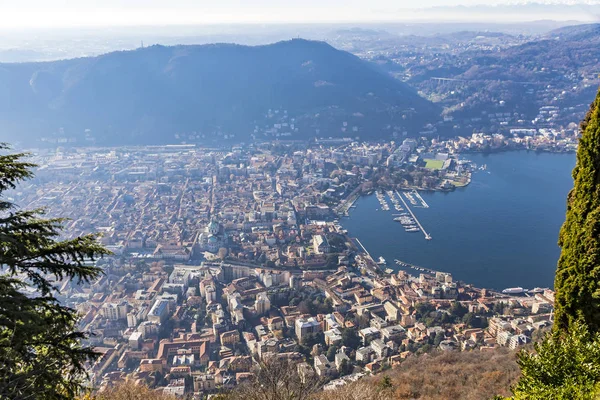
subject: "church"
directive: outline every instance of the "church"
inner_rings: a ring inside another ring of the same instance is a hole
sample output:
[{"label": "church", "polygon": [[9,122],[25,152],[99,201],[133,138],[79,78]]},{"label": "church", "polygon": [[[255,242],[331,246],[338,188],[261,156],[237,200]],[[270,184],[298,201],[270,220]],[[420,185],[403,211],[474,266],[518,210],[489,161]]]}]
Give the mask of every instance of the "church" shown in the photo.
[{"label": "church", "polygon": [[207,251],[215,253],[222,247],[227,247],[228,240],[227,235],[224,230],[222,225],[217,222],[215,218],[212,218],[209,224],[205,228],[198,238],[198,243],[202,251]]}]

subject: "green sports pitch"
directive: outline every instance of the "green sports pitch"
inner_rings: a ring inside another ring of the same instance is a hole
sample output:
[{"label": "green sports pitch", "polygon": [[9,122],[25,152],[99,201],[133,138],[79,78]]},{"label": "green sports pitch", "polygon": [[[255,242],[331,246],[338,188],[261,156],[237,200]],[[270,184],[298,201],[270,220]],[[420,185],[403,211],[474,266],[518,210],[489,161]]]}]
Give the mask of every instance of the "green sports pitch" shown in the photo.
[{"label": "green sports pitch", "polygon": [[426,159],[424,160],[426,163],[426,168],[434,170],[437,170],[442,169],[444,162],[444,161],[432,159]]}]

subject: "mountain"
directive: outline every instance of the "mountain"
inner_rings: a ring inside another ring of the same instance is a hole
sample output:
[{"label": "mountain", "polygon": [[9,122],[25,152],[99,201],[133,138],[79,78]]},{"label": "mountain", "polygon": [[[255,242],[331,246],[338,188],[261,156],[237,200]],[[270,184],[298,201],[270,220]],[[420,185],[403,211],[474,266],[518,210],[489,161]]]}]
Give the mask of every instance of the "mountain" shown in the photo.
[{"label": "mountain", "polygon": [[465,35],[466,40],[460,45],[454,45],[451,52],[441,50],[435,53],[417,48],[411,49],[417,54],[408,56],[400,52],[386,56],[383,60],[379,60],[379,65],[402,79],[426,97],[434,100],[459,124],[465,127],[464,134],[474,130],[482,130],[486,132],[496,132],[503,129],[501,123],[491,124],[488,118],[483,118],[482,123],[472,123],[473,119],[478,119],[490,112],[517,115],[511,126],[519,121],[532,121],[539,117],[541,108],[547,106],[557,106],[561,111],[552,122],[558,126],[575,126],[585,113],[591,99],[595,96],[598,86],[598,64],[600,60],[597,49],[600,44],[600,23],[559,28],[538,37],[504,35],[498,43],[486,38],[485,45]]},{"label": "mountain", "polygon": [[555,38],[558,40],[566,40],[570,41],[589,40],[598,41],[600,37],[600,24],[585,24],[581,25],[569,26],[559,28],[551,31],[544,36],[551,38]]},{"label": "mountain", "polygon": [[[240,140],[248,139],[253,132],[264,139],[275,133],[267,131],[279,120],[274,115],[288,115],[289,138],[350,135],[371,138],[380,137],[384,128],[391,126],[413,131],[419,129],[430,119],[435,120],[439,114],[438,108],[422,98],[412,89],[381,71],[375,66],[345,52],[337,50],[325,43],[298,39],[264,46],[251,47],[227,44],[192,46],[153,46],[132,51],[116,52],[96,57],[41,63],[0,64],[0,139],[14,142],[16,138],[25,141],[68,139],[81,143],[87,140],[102,144],[138,144],[173,143],[182,138],[203,138],[208,141],[234,136]],[[348,131],[342,130],[344,121],[348,126]]]}]

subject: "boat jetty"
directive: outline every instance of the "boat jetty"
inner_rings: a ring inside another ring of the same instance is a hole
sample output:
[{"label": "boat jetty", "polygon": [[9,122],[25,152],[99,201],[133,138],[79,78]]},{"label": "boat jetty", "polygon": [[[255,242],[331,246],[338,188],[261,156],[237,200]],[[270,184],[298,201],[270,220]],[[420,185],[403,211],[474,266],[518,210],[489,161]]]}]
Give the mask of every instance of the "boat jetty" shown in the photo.
[{"label": "boat jetty", "polygon": [[415,207],[425,208],[429,208],[429,206],[419,193],[415,190],[413,190],[409,192],[408,191],[404,192],[404,195],[411,205]]},{"label": "boat jetty", "polygon": [[377,191],[376,194],[376,196],[382,208],[380,208],[384,211],[388,211],[390,210],[389,205],[385,197],[385,194],[382,192]]},{"label": "boat jetty", "polygon": [[418,191],[414,190],[413,191],[411,194],[414,199],[418,202],[421,203],[421,207],[424,208],[429,208],[429,206],[422,197],[419,193]]},{"label": "boat jetty", "polygon": [[409,213],[403,213],[398,216],[399,217],[394,218],[394,221],[399,222],[404,228],[406,232],[419,232],[420,230],[416,224],[416,221],[411,217]]},{"label": "boat jetty", "polygon": [[391,201],[396,211],[404,211],[404,209],[401,205],[399,200],[396,197],[393,191],[391,190],[390,190],[386,192]]},{"label": "boat jetty", "polygon": [[[406,225],[403,223],[407,232],[417,232],[422,231],[424,235],[426,240],[430,240],[433,238],[425,230],[409,206],[403,198],[400,193],[396,191],[397,196],[403,202],[404,206],[410,215],[402,215],[398,218],[403,218],[410,217],[410,219],[405,219]],[[405,192],[405,196],[406,195],[410,194],[410,197],[406,197],[413,200],[416,205],[416,201],[412,194]],[[402,223],[402,219],[397,221]]]},{"label": "boat jetty", "polygon": [[404,262],[400,260],[396,259],[394,261],[396,265],[397,265],[404,268],[409,268],[426,273],[433,274],[435,274],[441,271],[438,271],[431,269]]}]

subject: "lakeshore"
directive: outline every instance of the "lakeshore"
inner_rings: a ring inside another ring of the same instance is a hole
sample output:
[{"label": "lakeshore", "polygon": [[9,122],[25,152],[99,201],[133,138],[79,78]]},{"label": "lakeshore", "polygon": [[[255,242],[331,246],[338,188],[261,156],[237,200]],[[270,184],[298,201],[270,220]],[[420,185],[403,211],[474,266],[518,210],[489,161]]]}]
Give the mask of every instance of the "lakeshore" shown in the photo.
[{"label": "lakeshore", "polygon": [[475,172],[468,188],[457,188],[453,193],[419,192],[430,208],[413,208],[413,212],[434,240],[424,240],[422,236],[405,232],[399,224],[393,221],[393,212],[382,211],[375,196],[360,196],[348,216],[339,221],[352,237],[358,237],[375,259],[382,256],[387,260],[389,268],[404,269],[391,262],[396,259],[430,269],[450,272],[458,279],[483,287],[490,288],[553,286],[553,277],[560,250],[556,244],[566,207],[566,197],[572,185],[571,171],[576,161],[573,154],[519,152],[504,152],[490,155],[471,154],[472,161],[478,164],[487,164],[487,170]]}]

